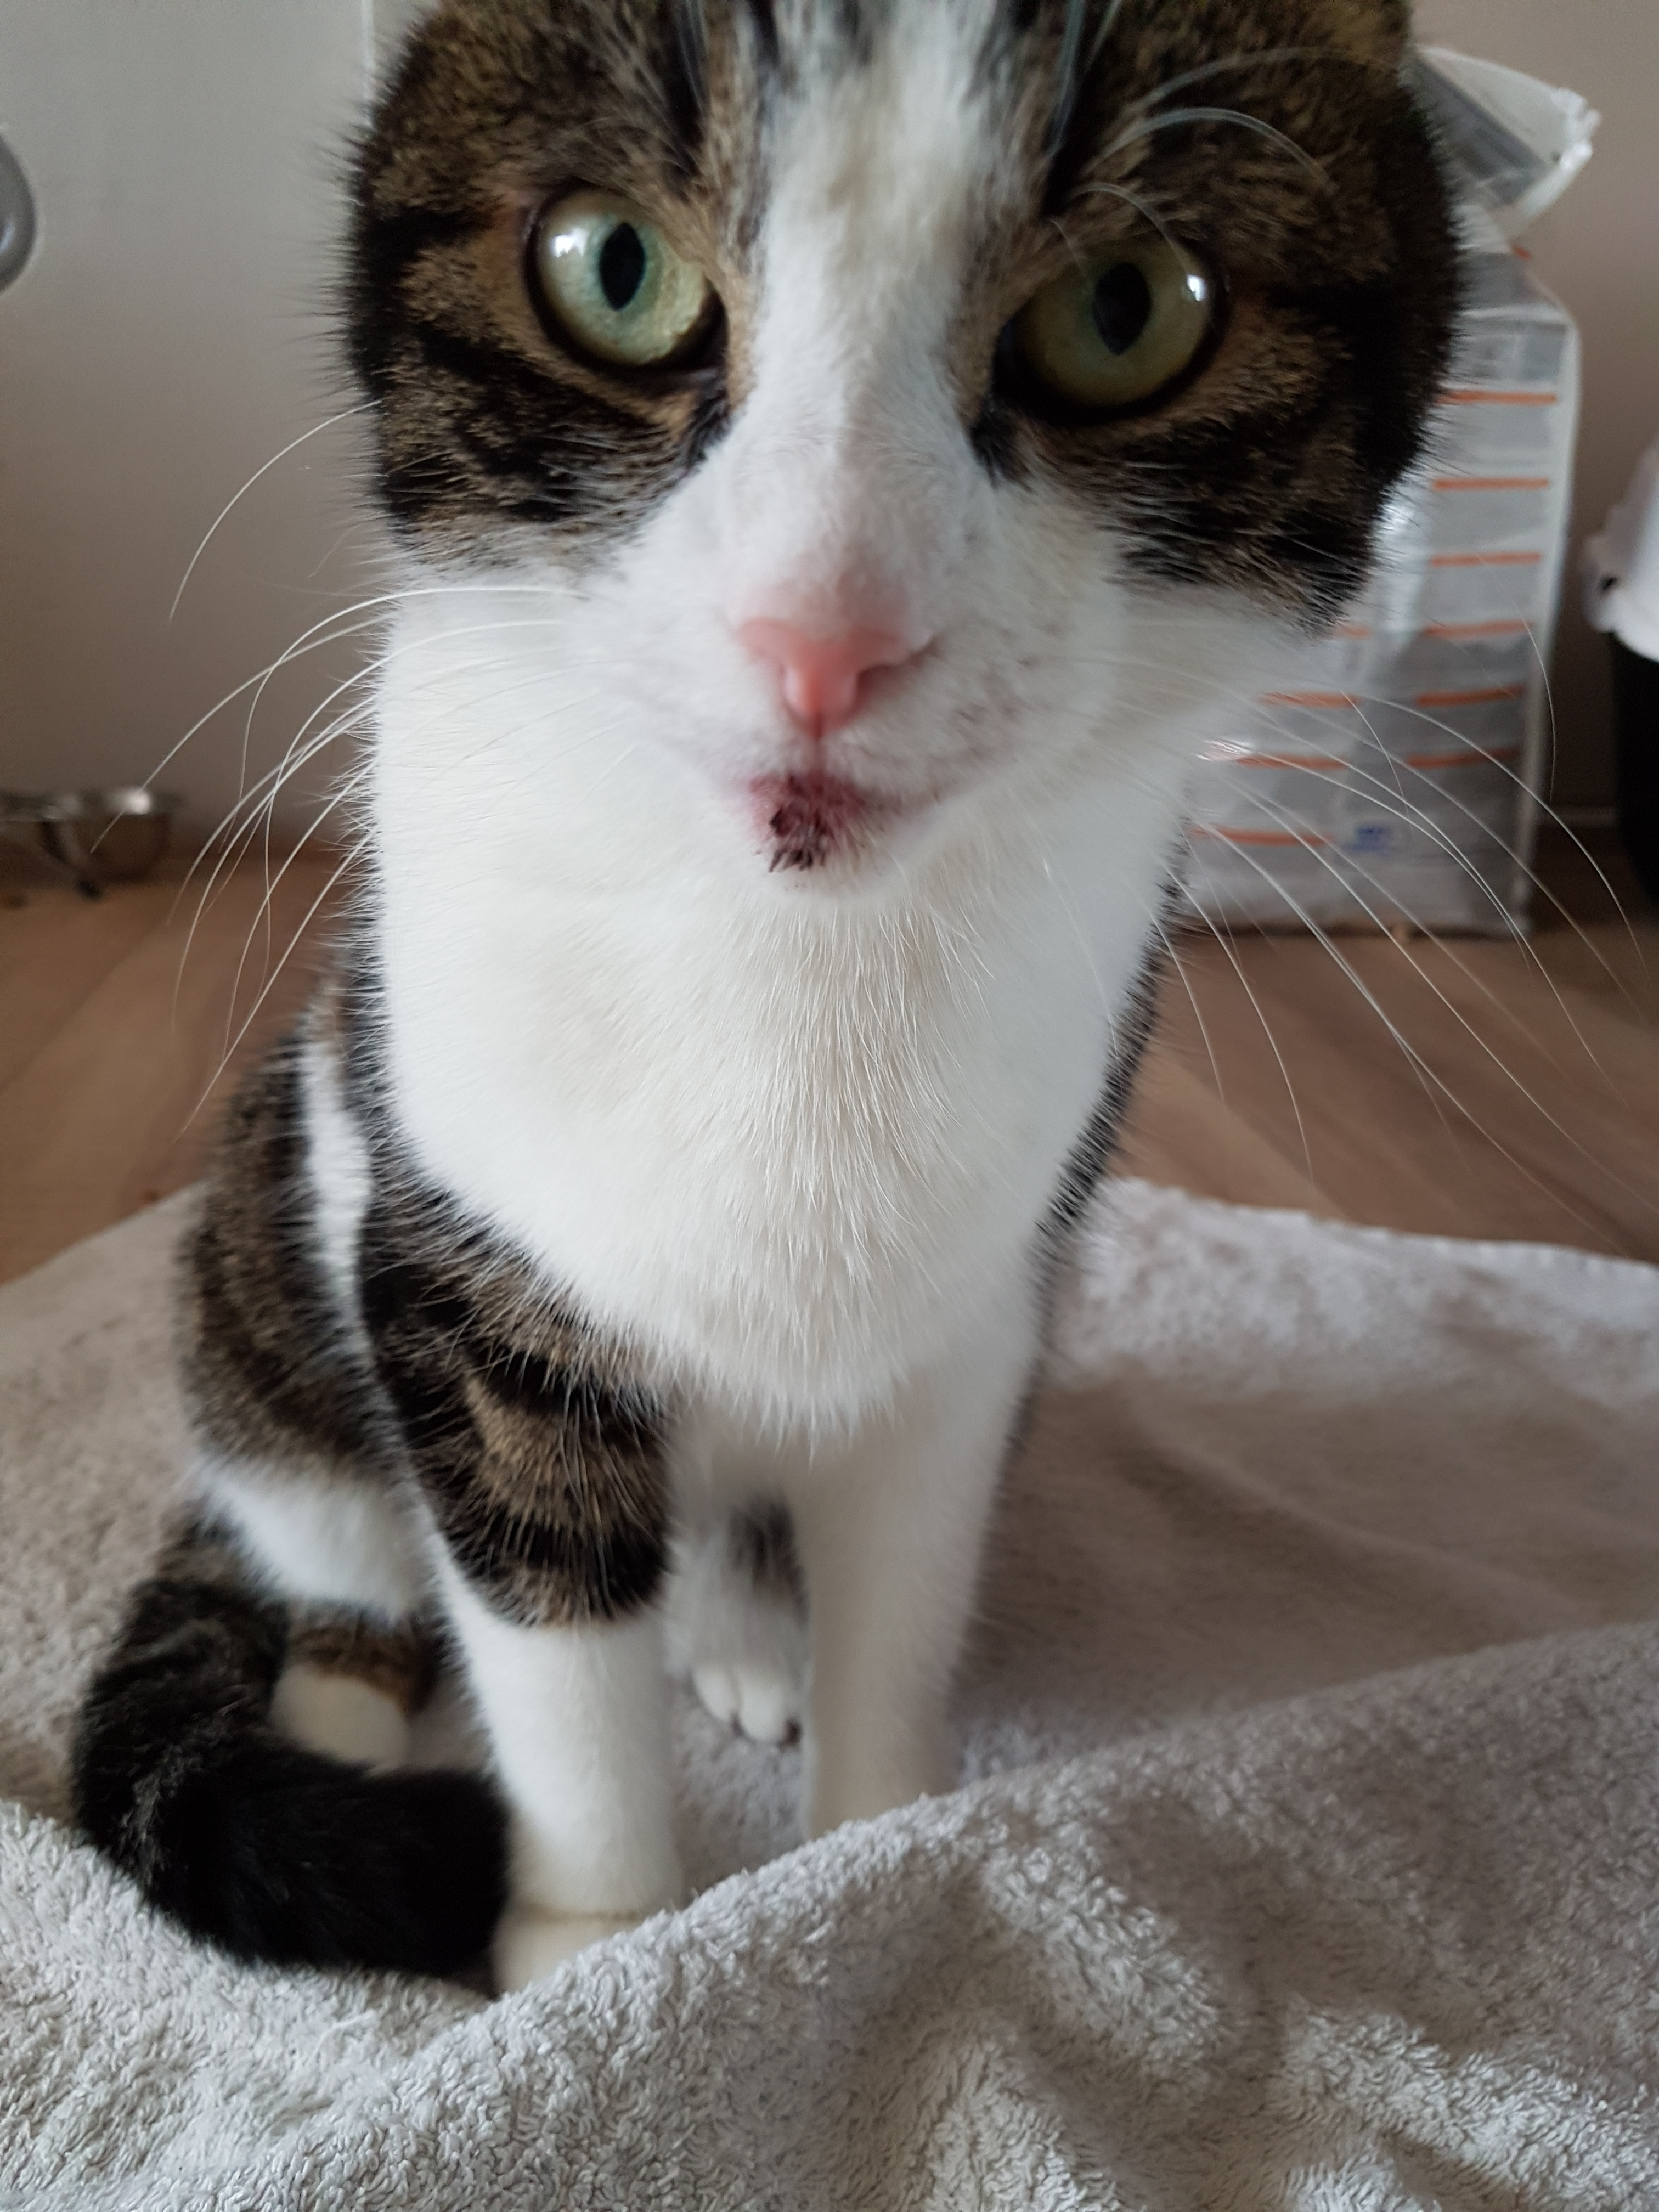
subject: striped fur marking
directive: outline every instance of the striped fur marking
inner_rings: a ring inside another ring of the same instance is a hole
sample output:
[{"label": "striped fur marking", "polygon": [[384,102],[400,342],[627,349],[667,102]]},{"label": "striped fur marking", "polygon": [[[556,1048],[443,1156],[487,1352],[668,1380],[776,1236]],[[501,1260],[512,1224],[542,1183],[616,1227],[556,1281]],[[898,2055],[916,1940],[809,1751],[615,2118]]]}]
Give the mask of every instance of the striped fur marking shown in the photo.
[{"label": "striped fur marking", "polygon": [[408,1171],[382,1173],[364,1231],[363,1308],[380,1377],[398,1413],[414,1473],[438,1531],[463,1575],[505,1617],[528,1626],[606,1621],[635,1612],[655,1596],[667,1564],[668,1497],[661,1407],[629,1365],[625,1351],[592,1331],[513,1255],[468,1223],[438,1193]]},{"label": "striped fur marking", "polygon": [[395,1437],[330,1278],[307,1164],[301,1037],[282,1043],[244,1084],[232,1103],[211,1164],[203,1218],[185,1252],[181,1319],[185,1378],[193,1426],[201,1443],[232,1462],[285,1464],[324,1474],[348,1468],[354,1480],[396,1480],[400,1466]]}]

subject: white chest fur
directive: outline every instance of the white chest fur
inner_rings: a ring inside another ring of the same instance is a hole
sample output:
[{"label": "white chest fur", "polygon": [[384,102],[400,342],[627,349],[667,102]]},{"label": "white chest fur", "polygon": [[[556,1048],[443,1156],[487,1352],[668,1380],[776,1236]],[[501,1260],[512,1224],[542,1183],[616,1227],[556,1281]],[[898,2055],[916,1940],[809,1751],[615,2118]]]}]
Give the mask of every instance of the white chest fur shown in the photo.
[{"label": "white chest fur", "polygon": [[939,1349],[998,1275],[1019,1263],[1098,1090],[1152,927],[1175,825],[1182,752],[1164,734],[1100,750],[1091,772],[987,782],[862,885],[769,874],[740,815],[694,770],[580,704],[543,659],[538,686],[507,629],[486,684],[453,657],[425,612],[407,613],[384,689],[374,805],[380,878],[378,929],[396,1110],[428,1170],[571,1289],[593,1316],[738,1404],[796,1419],[849,1418]]}]

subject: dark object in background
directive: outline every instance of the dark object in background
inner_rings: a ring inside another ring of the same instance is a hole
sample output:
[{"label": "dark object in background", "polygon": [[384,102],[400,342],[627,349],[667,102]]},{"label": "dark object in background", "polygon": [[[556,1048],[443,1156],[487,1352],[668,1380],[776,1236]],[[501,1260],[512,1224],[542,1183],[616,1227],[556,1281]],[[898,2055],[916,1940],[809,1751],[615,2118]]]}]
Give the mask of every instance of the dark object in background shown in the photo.
[{"label": "dark object in background", "polygon": [[0,793],[0,826],[30,829],[42,852],[70,872],[84,896],[98,897],[108,884],[141,879],[160,864],[180,803],[177,798],[140,786],[47,794]]},{"label": "dark object in background", "polygon": [[37,222],[33,196],[26,176],[14,153],[3,139],[0,139],[0,291],[19,276],[29,260],[37,234]]},{"label": "dark object in background", "polygon": [[1616,634],[1610,636],[1615,701],[1618,821],[1621,839],[1647,896],[1659,904],[1659,663],[1636,652]]},{"label": "dark object in background", "polygon": [[1658,440],[1640,457],[1626,495],[1610,511],[1601,532],[1588,540],[1584,550],[1585,612],[1592,626],[1609,634],[1615,697],[1618,822],[1621,837],[1645,894],[1659,903],[1659,443]]},{"label": "dark object in background", "polygon": [[39,832],[42,847],[74,872],[79,884],[100,889],[109,882],[135,880],[149,873],[164,854],[178,801],[144,787],[125,787],[51,795]]}]

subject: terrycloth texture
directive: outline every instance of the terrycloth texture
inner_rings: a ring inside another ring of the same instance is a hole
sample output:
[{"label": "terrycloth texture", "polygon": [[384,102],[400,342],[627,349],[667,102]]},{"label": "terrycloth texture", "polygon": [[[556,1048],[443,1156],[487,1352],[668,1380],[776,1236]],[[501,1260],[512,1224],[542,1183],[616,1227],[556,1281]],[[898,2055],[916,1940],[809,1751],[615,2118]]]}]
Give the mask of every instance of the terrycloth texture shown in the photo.
[{"label": "terrycloth texture", "polygon": [[967,1785],[955,1795],[787,1851],[794,1757],[732,1741],[686,1704],[678,1723],[684,1849],[706,1891],[689,1910],[589,1953],[543,1986],[492,2006],[465,1990],[387,1978],[250,1971],[199,1950],[160,1921],[61,1826],[64,1728],[76,1689],[151,1541],[180,1442],[165,1346],[171,1205],[79,1249],[0,1295],[0,1788],[19,1801],[0,1815],[0,2185],[32,2206],[659,2208],[1143,2207],[1167,2212],[1659,2206],[1659,1632],[1638,1624],[1659,1608],[1659,1272],[1551,1250],[1393,1237],[1122,1185],[1094,1216],[1048,1394],[994,1543],[980,1637],[960,1693]]}]

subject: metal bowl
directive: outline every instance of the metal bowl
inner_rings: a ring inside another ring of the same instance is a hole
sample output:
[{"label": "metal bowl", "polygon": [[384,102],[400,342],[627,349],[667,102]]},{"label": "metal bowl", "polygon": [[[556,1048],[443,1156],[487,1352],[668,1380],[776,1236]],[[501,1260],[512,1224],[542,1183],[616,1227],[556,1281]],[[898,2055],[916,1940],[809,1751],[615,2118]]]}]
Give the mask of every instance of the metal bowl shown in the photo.
[{"label": "metal bowl", "polygon": [[164,854],[180,800],[146,787],[118,787],[106,789],[48,794],[37,803],[36,833],[43,850],[70,871],[83,889],[99,890],[108,883],[139,880],[153,870]]}]

